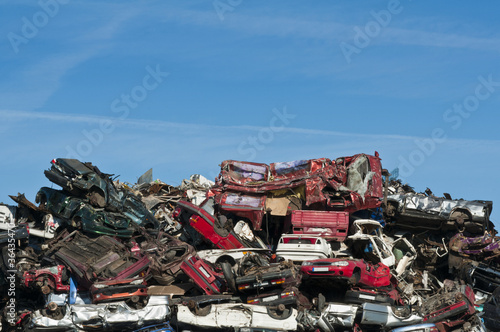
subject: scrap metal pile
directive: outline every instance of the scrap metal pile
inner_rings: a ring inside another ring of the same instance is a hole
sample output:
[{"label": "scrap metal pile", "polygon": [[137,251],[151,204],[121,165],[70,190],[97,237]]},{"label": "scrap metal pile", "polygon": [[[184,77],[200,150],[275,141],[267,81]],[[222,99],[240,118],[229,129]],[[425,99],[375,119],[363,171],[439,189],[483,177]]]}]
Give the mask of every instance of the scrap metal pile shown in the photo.
[{"label": "scrap metal pile", "polygon": [[22,195],[10,196],[18,205],[0,204],[1,254],[2,328],[6,331],[307,331],[500,331],[500,241],[489,218],[493,202],[457,200],[446,194],[439,198],[429,190],[417,194],[411,187],[391,178],[376,152],[374,156],[362,154],[330,160],[326,158],[267,164],[228,160],[221,163],[221,172],[214,183],[196,174],[176,188],[153,178],[151,169],[133,185],[116,181],[93,165],[72,159],[55,159],[44,175],[61,189],[43,187],[38,192],[34,204]]}]

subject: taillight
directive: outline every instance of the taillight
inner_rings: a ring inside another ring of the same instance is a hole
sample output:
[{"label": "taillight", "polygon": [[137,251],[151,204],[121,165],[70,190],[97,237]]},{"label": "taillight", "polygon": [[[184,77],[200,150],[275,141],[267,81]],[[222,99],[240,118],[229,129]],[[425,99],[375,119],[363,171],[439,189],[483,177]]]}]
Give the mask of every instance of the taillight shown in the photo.
[{"label": "taillight", "polygon": [[131,250],[131,252],[136,252],[140,251],[140,247],[139,247],[138,243],[135,243],[133,247],[129,250]]},{"label": "taillight", "polygon": [[255,300],[248,300],[247,303],[250,304],[258,304],[261,302],[257,299],[253,299]]},{"label": "taillight", "polygon": [[272,280],[269,282],[273,285],[277,285],[282,284],[286,281],[284,280],[286,279],[283,278],[279,279]]},{"label": "taillight", "polygon": [[285,292],[281,293],[281,298],[285,298],[290,297],[295,295],[294,291],[289,291],[291,292]]},{"label": "taillight", "polygon": [[200,265],[199,269],[208,280],[209,278],[210,280],[211,276],[206,269],[201,266]]},{"label": "taillight", "polygon": [[239,285],[238,288],[240,290],[248,289],[250,286],[249,284],[241,284],[243,285]]}]

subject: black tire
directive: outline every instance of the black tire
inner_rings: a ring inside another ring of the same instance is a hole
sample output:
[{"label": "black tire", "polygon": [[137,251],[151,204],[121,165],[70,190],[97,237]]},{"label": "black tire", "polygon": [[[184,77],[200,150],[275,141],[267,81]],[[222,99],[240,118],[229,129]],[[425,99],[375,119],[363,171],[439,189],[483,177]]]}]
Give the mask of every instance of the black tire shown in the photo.
[{"label": "black tire", "polygon": [[293,311],[294,310],[290,307],[281,307],[282,305],[278,306],[272,306],[267,308],[267,312],[269,316],[275,319],[282,320],[286,319],[290,317]]},{"label": "black tire", "polygon": [[106,201],[105,196],[103,191],[95,187],[94,186],[88,194],[88,197],[90,204],[97,207],[104,208],[106,205]]},{"label": "black tire", "polygon": [[361,277],[361,273],[359,269],[357,268],[356,267],[351,277],[349,278],[348,283],[351,285],[357,285]]},{"label": "black tire", "polygon": [[318,298],[317,308],[321,313],[326,305],[326,300],[325,296],[321,293],[319,293]]},{"label": "black tire", "polygon": [[229,290],[236,295],[237,291],[236,283],[233,271],[230,263],[228,262],[221,262],[221,268]]},{"label": "black tire", "polygon": [[200,316],[207,316],[211,311],[211,305],[209,304],[207,305],[202,307],[196,306],[194,310],[195,315]]}]

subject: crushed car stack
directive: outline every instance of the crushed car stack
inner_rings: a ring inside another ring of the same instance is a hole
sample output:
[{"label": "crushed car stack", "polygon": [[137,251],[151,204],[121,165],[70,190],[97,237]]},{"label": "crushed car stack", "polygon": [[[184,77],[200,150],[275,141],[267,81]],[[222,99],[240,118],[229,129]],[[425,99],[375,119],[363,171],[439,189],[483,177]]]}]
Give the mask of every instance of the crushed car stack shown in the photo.
[{"label": "crushed car stack", "polygon": [[153,178],[150,169],[134,185],[117,181],[91,164],[72,159],[55,159],[44,175],[61,189],[44,187],[39,190],[34,204],[21,194],[10,196],[18,205],[0,204],[1,288],[3,298],[2,327],[5,331],[288,331],[500,331],[500,240],[489,217],[492,209],[492,201],[454,199],[448,194],[438,198],[428,189],[422,194],[392,177],[382,168],[380,156],[361,154],[331,160],[327,158],[268,164],[228,160],[222,162],[220,175],[213,182],[196,174],[176,188]]}]

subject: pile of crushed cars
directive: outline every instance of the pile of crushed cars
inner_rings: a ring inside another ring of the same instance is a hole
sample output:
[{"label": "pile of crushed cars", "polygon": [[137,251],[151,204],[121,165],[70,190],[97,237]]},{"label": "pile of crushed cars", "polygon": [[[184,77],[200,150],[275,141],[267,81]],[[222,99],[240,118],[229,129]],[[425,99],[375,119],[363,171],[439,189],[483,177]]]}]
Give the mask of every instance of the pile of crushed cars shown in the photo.
[{"label": "pile of crushed cars", "polygon": [[196,174],[176,188],[153,178],[151,169],[140,177],[136,184],[123,183],[100,171],[96,166],[73,159],[54,159],[45,175],[58,189],[44,187],[39,190],[33,203],[21,194],[9,197],[18,205],[0,204],[2,327],[5,331],[292,331],[500,331],[500,240],[489,217],[492,209],[492,201],[454,199],[448,194],[438,198],[428,189],[421,194],[390,176],[382,167],[379,155],[362,154],[330,160],[326,158],[267,164],[229,160],[222,161],[220,175],[213,182]]}]

